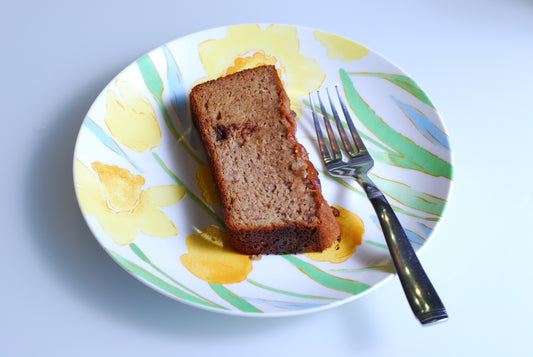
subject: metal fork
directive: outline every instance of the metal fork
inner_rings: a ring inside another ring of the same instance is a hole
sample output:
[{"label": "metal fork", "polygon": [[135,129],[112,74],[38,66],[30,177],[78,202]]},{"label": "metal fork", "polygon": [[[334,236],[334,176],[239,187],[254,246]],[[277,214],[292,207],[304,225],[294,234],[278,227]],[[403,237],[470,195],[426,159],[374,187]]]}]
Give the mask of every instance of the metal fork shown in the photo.
[{"label": "metal fork", "polygon": [[402,227],[393,210],[380,190],[371,180],[368,175],[374,163],[354,125],[349,112],[341,97],[337,85],[335,89],[351,135],[352,143],[345,131],[340,118],[328,90],[326,89],[332,113],[345,150],[348,155],[347,159],[343,159],[343,155],[337,140],[318,90],[317,95],[329,140],[329,146],[324,138],[311,94],[309,94],[309,99],[321,154],[326,167],[330,174],[340,176],[351,176],[363,187],[376,212],[395,267],[407,299],[415,315],[423,325],[444,321],[448,319],[445,308],[420,263]]}]

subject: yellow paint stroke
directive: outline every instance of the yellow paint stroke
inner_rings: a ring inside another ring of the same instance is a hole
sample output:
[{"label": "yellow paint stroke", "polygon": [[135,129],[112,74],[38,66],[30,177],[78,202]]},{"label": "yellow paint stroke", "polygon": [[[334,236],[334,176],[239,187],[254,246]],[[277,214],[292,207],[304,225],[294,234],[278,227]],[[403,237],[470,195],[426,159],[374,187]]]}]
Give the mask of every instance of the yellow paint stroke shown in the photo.
[{"label": "yellow paint stroke", "polygon": [[180,185],[158,186],[143,189],[146,180],[140,175],[134,175],[127,169],[95,162],[91,165],[93,172],[77,158],[75,164],[76,186],[81,207],[84,214],[96,217],[103,230],[119,245],[126,245],[133,241],[140,232],[150,236],[163,238],[177,235],[178,231],[173,222],[157,207],[165,207],[173,205],[180,201],[185,195],[185,187]]},{"label": "yellow paint stroke", "polygon": [[[426,241],[427,241],[427,239],[418,233],[415,232],[411,230],[409,230],[410,233],[415,235],[419,237],[421,240]],[[413,241],[412,240],[410,241],[416,244],[422,245],[424,244],[419,242]]]},{"label": "yellow paint stroke", "polygon": [[153,106],[131,83],[120,80],[115,81],[118,94],[112,90],[107,90],[106,114],[104,120],[112,135],[118,139],[121,143],[129,148],[139,152],[150,150],[160,145],[162,135]]},{"label": "yellow paint stroke", "polygon": [[207,204],[220,204],[220,200],[217,189],[216,190],[215,182],[211,168],[207,165],[199,165],[197,169],[196,179],[198,188],[202,191],[202,196]]},{"label": "yellow paint stroke", "polygon": [[340,242],[336,241],[332,247],[326,249],[322,252],[318,253],[306,253],[305,255],[310,259],[316,261],[326,261],[337,264],[348,260],[355,252],[358,246],[362,244],[364,232],[365,232],[363,220],[359,216],[339,206],[335,205],[333,206],[339,210],[340,214],[337,219],[341,226],[342,230]]},{"label": "yellow paint stroke", "polygon": [[227,36],[221,39],[212,39],[202,42],[198,48],[200,58],[207,73],[207,77],[200,79],[197,83],[217,78],[242,69],[265,64],[275,65],[291,102],[291,109],[295,111],[297,119],[301,117],[302,110],[300,97],[317,90],[321,86],[327,74],[320,66],[317,61],[300,53],[300,44],[296,27],[276,24],[270,26],[263,30],[260,26],[252,24],[231,26],[227,27]]},{"label": "yellow paint stroke", "polygon": [[[385,195],[391,199],[407,207],[416,209],[418,211],[427,213],[436,216],[441,217],[441,213],[437,212],[446,200],[443,199],[431,194],[419,191],[404,183],[385,178],[375,174],[372,174],[373,177],[382,181],[377,183]],[[398,186],[396,187],[386,186],[390,183]]]},{"label": "yellow paint stroke", "polygon": [[251,258],[246,255],[239,254],[231,247],[227,233],[214,226],[208,226],[204,231],[197,234],[189,235],[186,239],[186,244],[188,252],[180,257],[181,262],[192,274],[205,281],[216,284],[226,284],[237,283],[245,280],[253,268]]},{"label": "yellow paint stroke", "polygon": [[327,50],[327,57],[332,60],[340,60],[344,62],[351,62],[359,60],[369,54],[370,50],[365,46],[340,36],[322,31],[316,30],[314,34],[315,39],[319,41]]},{"label": "yellow paint stroke", "polygon": [[398,181],[385,178],[374,173],[372,173],[372,175],[383,180],[397,184],[404,186],[408,188],[412,188],[413,187],[403,182]]},{"label": "yellow paint stroke", "polygon": [[[247,69],[254,68],[258,66],[265,65],[275,65],[279,62],[276,57],[267,55],[260,51],[254,53],[250,56],[236,58],[234,64],[228,68],[224,74],[224,76],[228,75]],[[277,68],[278,77],[282,78],[283,72],[281,68]]]},{"label": "yellow paint stroke", "polygon": [[[412,188],[412,186],[402,182],[393,180],[377,175],[374,173],[372,173],[372,176],[374,176],[383,180],[386,181],[401,185],[406,186],[404,187]],[[424,191],[424,195],[428,197],[435,198],[433,199],[444,201],[444,199],[435,195],[429,193],[425,193]],[[420,196],[416,196],[419,197],[422,199]]]},{"label": "yellow paint stroke", "polygon": [[419,199],[424,202],[428,204],[435,205],[435,202],[432,202],[425,198],[421,196],[415,196]]}]

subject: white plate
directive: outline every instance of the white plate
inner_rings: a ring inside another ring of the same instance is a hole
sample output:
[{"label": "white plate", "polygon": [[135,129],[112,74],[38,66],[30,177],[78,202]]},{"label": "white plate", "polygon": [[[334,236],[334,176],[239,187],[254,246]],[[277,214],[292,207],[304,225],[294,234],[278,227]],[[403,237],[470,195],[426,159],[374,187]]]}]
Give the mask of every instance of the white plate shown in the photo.
[{"label": "white plate", "polygon": [[[148,286],[178,301],[216,312],[249,316],[280,316],[318,311],[354,300],[390,279],[394,273],[380,228],[371,205],[355,182],[331,177],[326,174],[318,154],[306,93],[337,84],[342,88],[357,119],[356,124],[376,161],[372,177],[389,198],[416,251],[425,246],[442,218],[451,189],[453,168],[448,136],[442,120],[431,102],[415,82],[397,67],[365,46],[333,34],[298,26],[253,24],[217,28],[189,35],[157,48],[130,65],[107,85],[92,105],[79,132],[74,157],[74,177],[78,200],[87,223],[98,241],[117,263]],[[261,63],[276,64],[298,117],[298,139],[306,148],[321,178],[324,195],[329,203],[345,208],[341,217],[344,230],[350,233],[339,250],[314,256],[306,255],[264,256],[259,261],[232,252],[223,238],[220,207],[208,193],[212,187],[205,169],[206,159],[190,120],[187,94],[196,83]],[[358,234],[358,216],[364,223],[364,235]]]}]

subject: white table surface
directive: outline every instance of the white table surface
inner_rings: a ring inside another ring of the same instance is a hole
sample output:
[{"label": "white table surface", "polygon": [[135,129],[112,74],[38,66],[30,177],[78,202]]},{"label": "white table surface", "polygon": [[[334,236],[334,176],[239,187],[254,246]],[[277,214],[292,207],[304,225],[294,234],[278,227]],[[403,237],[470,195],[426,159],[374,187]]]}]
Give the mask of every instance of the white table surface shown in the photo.
[{"label": "white table surface", "polygon": [[[333,0],[296,3],[274,0],[266,2],[242,1],[92,1],[4,1],[0,7],[1,54],[0,58],[1,142],[1,183],[0,308],[0,356],[239,356],[303,355],[316,356],[533,356],[533,235],[530,228],[533,217],[533,0],[347,1]],[[100,247],[87,228],[76,203],[72,181],[72,155],[76,136],[89,105],[113,76],[138,57],[171,40],[193,32],[221,25],[258,22],[271,22],[314,27],[351,38],[383,54],[410,74],[433,100],[446,123],[455,155],[455,186],[444,220],[420,258],[448,309],[450,321],[431,327],[421,327],[412,315],[396,277],[382,287],[353,302],[326,311],[294,317],[263,319],[241,318],[212,313],[178,303],[151,290],[122,270]]]}]

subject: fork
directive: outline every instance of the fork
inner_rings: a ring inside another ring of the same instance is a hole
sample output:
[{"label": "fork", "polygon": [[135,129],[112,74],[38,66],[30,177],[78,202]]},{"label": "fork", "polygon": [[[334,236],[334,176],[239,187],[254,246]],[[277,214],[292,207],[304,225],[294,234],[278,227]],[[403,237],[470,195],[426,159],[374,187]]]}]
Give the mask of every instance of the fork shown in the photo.
[{"label": "fork", "polygon": [[342,143],[348,157],[344,159],[319,91],[316,92],[329,140],[329,147],[323,135],[311,94],[308,94],[321,155],[327,170],[330,174],[338,176],[351,176],[361,185],[372,204],[376,212],[397,273],[407,299],[413,312],[422,325],[446,321],[448,317],[445,308],[420,263],[399,221],[384,195],[367,175],[374,165],[374,163],[354,125],[349,112],[341,97],[337,86],[334,86],[353,142],[352,144],[343,126],[328,89],[326,89],[332,114]]}]

